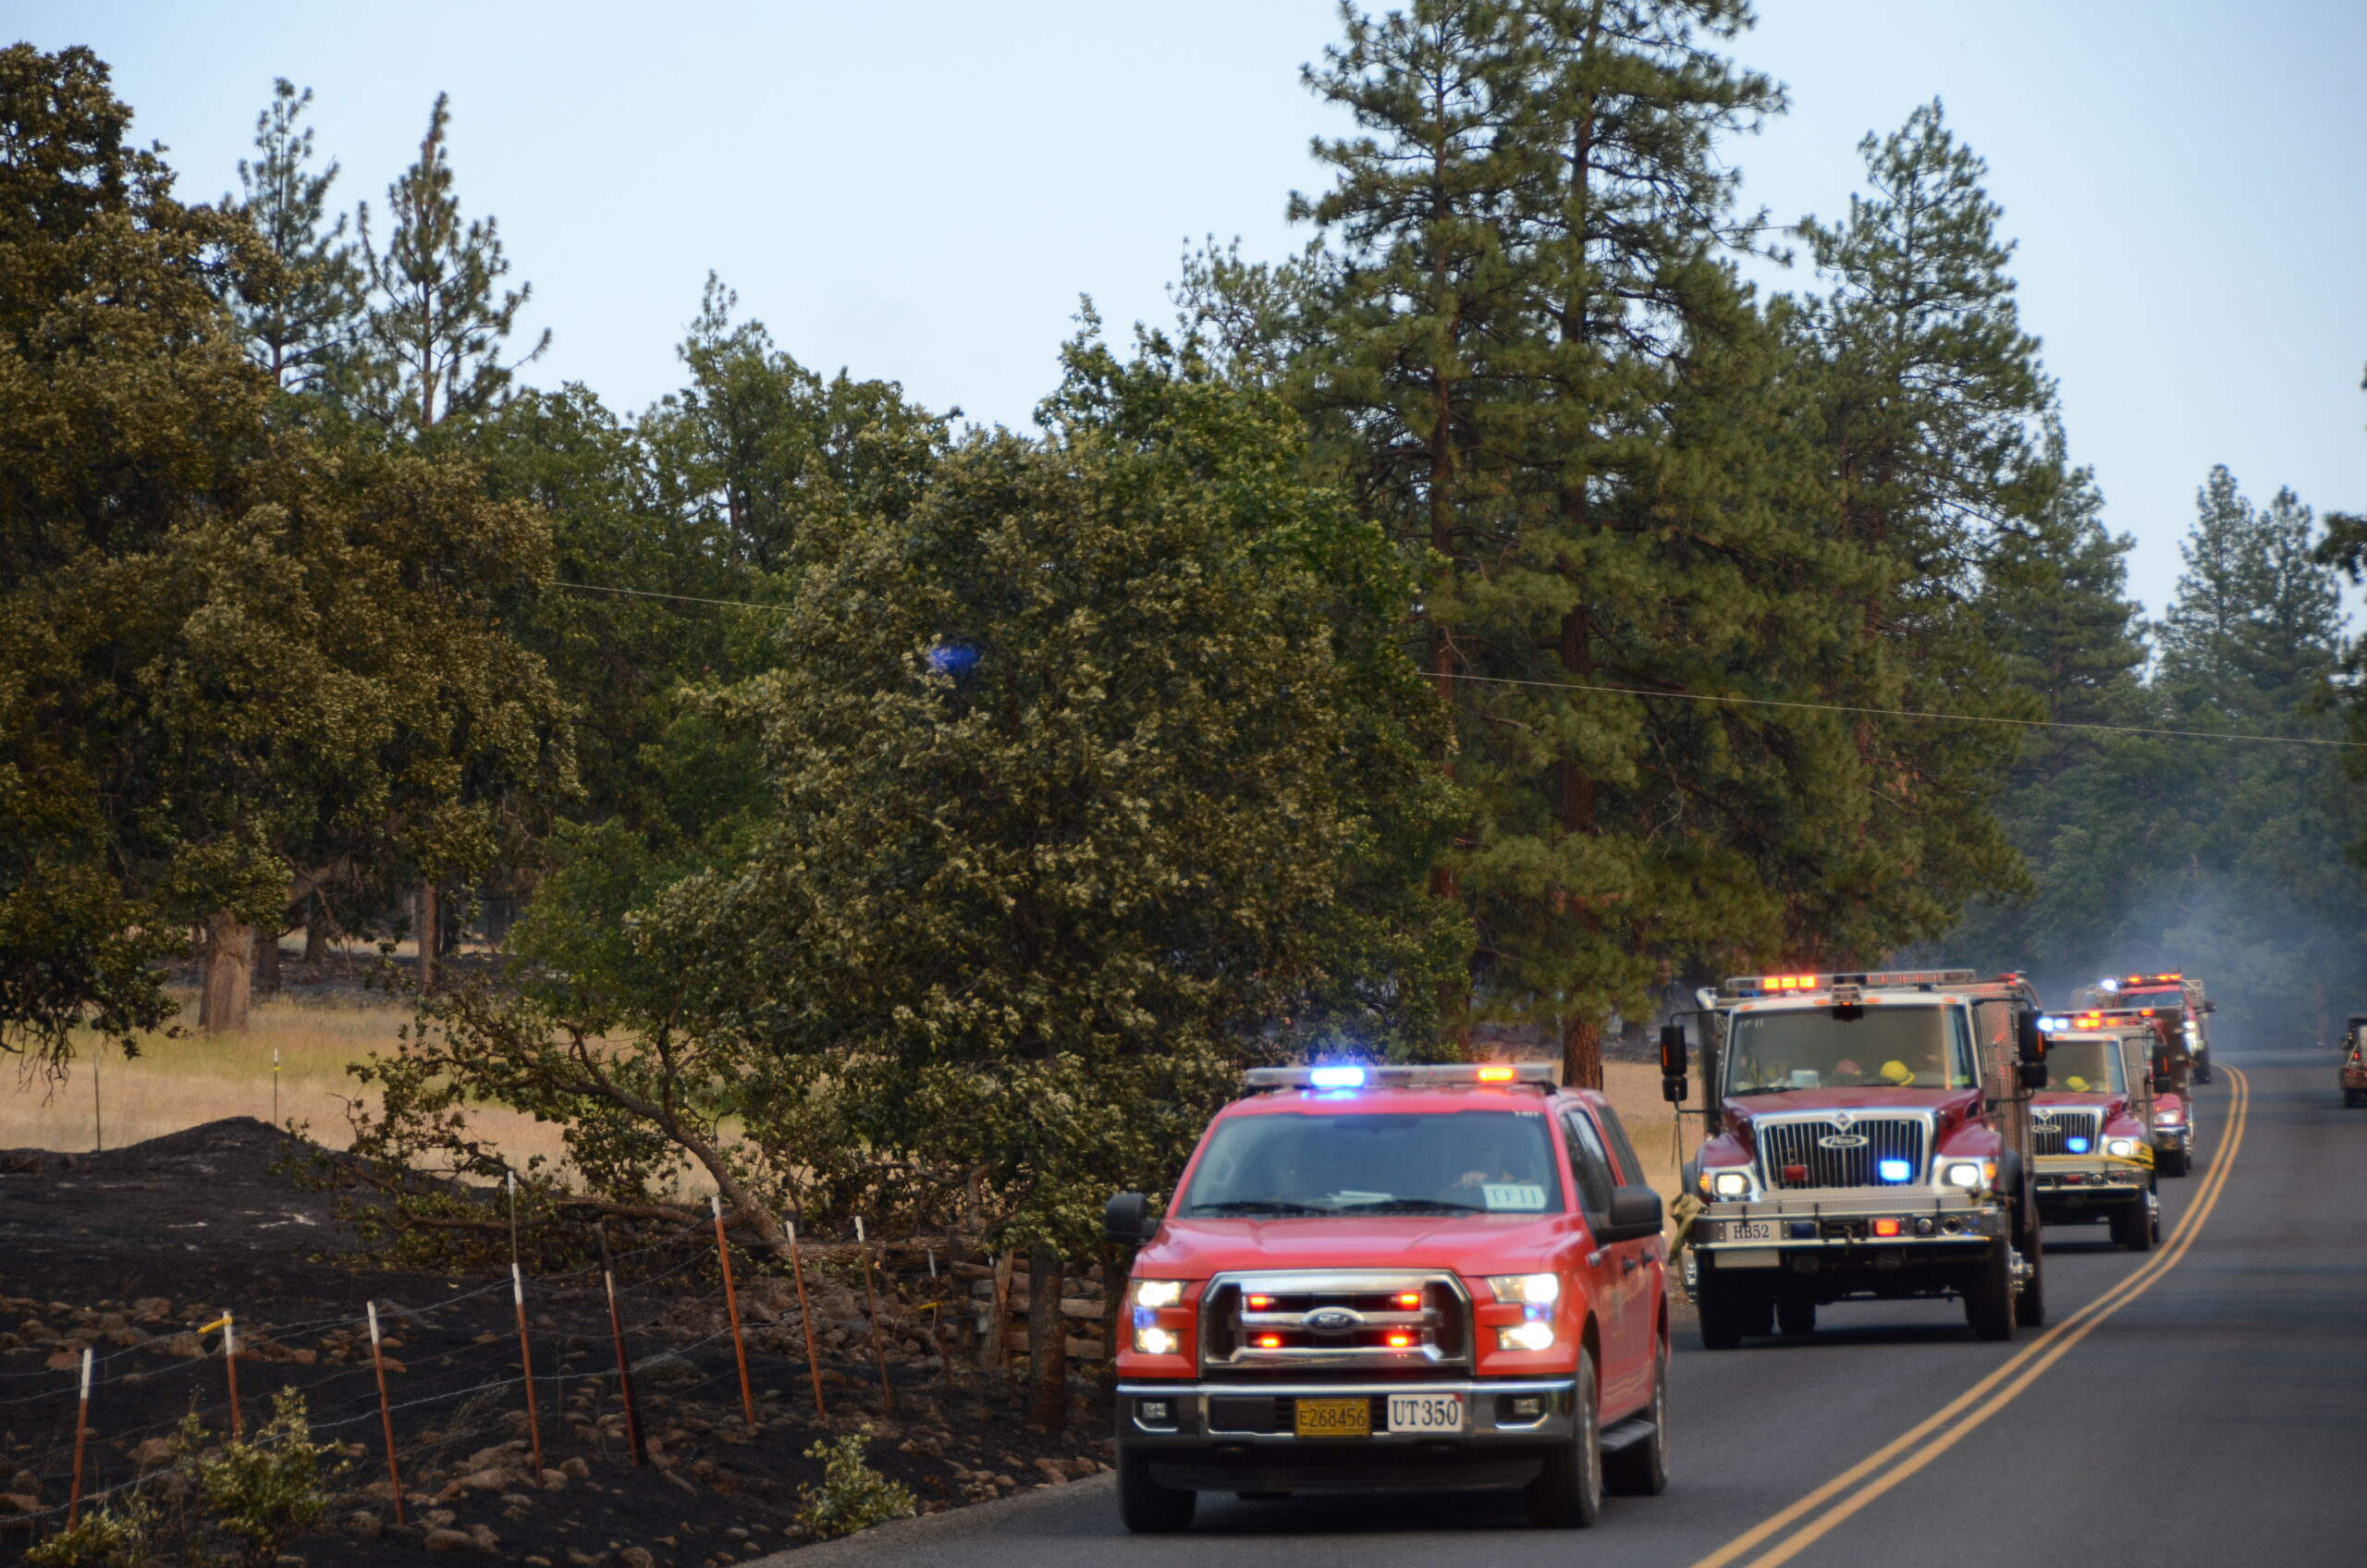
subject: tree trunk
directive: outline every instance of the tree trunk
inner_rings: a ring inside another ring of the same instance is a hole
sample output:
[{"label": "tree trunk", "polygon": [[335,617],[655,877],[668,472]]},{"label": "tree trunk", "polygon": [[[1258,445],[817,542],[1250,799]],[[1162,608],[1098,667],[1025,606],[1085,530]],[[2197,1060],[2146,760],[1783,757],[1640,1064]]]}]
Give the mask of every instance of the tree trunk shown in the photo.
[{"label": "tree trunk", "polygon": [[202,1030],[212,1032],[244,1030],[248,1021],[251,962],[255,931],[224,912],[207,916],[203,925],[206,936],[202,961],[199,1023]]},{"label": "tree trunk", "polygon": [[1028,1337],[1035,1390],[1033,1419],[1053,1432],[1064,1431],[1067,1422],[1066,1326],[1061,1306],[1065,1264],[1057,1253],[1038,1243],[1030,1250],[1031,1280]]},{"label": "tree trunk", "polygon": [[1589,1016],[1573,1015],[1564,1019],[1563,1047],[1563,1081],[1564,1085],[1600,1090],[1603,1086],[1600,1022]]},{"label": "tree trunk", "polygon": [[436,988],[440,939],[440,912],[437,888],[432,879],[423,879],[419,884],[416,896],[416,925],[418,954],[418,983],[422,994],[432,994]]},{"label": "tree trunk", "polygon": [[330,933],[325,908],[316,894],[313,907],[305,927],[305,942],[303,961],[307,965],[316,967],[326,960]]},{"label": "tree trunk", "polygon": [[252,941],[251,992],[258,997],[276,995],[281,988],[281,958],[277,930],[270,928],[257,928]]}]

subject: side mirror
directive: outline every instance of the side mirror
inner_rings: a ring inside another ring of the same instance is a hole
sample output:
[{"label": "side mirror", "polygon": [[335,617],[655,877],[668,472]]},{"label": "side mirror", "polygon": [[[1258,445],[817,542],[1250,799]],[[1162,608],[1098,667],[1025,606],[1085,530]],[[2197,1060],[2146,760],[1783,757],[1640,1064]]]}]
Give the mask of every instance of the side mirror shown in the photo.
[{"label": "side mirror", "polygon": [[1150,1215],[1147,1196],[1138,1193],[1114,1194],[1105,1207],[1105,1239],[1113,1245],[1134,1247],[1147,1243],[1155,1233],[1158,1225]]},{"label": "side mirror", "polygon": [[1663,1097],[1668,1103],[1680,1105],[1689,1097],[1689,1081],[1685,1076],[1664,1077],[1662,1084]]},{"label": "side mirror", "polygon": [[2201,1010],[2205,1013],[2214,1013],[2217,1010],[2217,1005],[2215,1001],[2206,1000],[2203,1004]]},{"label": "side mirror", "polygon": [[2016,1070],[2019,1084],[2024,1090],[2034,1092],[2044,1089],[2048,1081],[2048,1069],[2042,1060],[2034,1061],[2024,1061],[2018,1064]]},{"label": "side mirror", "polygon": [[2166,1080],[2173,1075],[2173,1056],[2167,1045],[2159,1045],[2153,1053],[2152,1072],[2157,1079]]},{"label": "side mirror", "polygon": [[1662,1229],[1663,1214],[1662,1196],[1653,1188],[1638,1185],[1622,1185],[1614,1189],[1604,1222],[1594,1227],[1596,1241],[1603,1244],[1658,1236]]},{"label": "side mirror", "polygon": [[1688,1043],[1685,1027],[1677,1023],[1662,1025],[1659,1035],[1661,1067],[1664,1078],[1682,1078],[1688,1072]]},{"label": "side mirror", "polygon": [[2033,1063],[2043,1064],[2047,1043],[2039,1024],[2039,1014],[2025,1011],[2017,1013],[2015,1026],[2017,1060],[2026,1066]]}]

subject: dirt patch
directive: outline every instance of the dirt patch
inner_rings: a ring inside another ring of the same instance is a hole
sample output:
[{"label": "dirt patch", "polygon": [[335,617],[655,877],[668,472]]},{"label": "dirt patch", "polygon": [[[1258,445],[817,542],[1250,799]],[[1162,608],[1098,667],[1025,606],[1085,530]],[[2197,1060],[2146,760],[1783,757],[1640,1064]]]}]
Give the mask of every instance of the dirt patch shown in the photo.
[{"label": "dirt patch", "polygon": [[[757,1422],[746,1422],[710,1232],[653,1243],[619,1258],[620,1301],[648,1464],[632,1463],[602,1281],[596,1272],[527,1282],[545,1477],[534,1477],[514,1308],[508,1279],[389,1273],[343,1250],[325,1194],[282,1175],[290,1141],[257,1121],[214,1122],[102,1156],[0,1151],[0,1560],[62,1523],[81,1349],[96,1356],[84,1495],[132,1485],[192,1404],[217,1431],[227,1425],[228,1372],[210,1321],[236,1313],[241,1414],[251,1429],[282,1386],[304,1390],[316,1433],[350,1445],[333,1527],[293,1549],[306,1562],[344,1564],[412,1560],[428,1547],[536,1564],[720,1563],[801,1543],[799,1489],[820,1482],[816,1439],[869,1430],[871,1464],[933,1511],[1092,1475],[1107,1462],[1108,1402],[1079,1394],[1070,1431],[1058,1436],[1026,1423],[1024,1397],[1003,1378],[957,1364],[950,1387],[929,1329],[939,1319],[967,1344],[967,1319],[943,1314],[968,1294],[910,1277],[889,1282],[877,1312],[895,1409],[884,1408],[866,1304],[854,1281],[809,1276],[828,1418],[816,1418],[793,1289],[756,1270],[741,1278]],[[396,1527],[362,1309],[379,1304],[408,1519]]]}]

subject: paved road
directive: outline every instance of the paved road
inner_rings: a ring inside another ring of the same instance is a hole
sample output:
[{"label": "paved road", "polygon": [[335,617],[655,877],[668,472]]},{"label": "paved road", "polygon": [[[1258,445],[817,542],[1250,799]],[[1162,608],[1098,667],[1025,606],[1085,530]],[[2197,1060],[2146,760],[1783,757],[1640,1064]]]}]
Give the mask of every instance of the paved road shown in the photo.
[{"label": "paved road", "polygon": [[[2141,1258],[2109,1248],[2097,1227],[2052,1231],[2047,1258],[2051,1327],[2001,1346],[1972,1341],[1953,1303],[1831,1306],[1812,1340],[1704,1354],[1683,1321],[1672,1381],[1676,1453],[1671,1488],[1659,1499],[1613,1499],[1590,1533],[1528,1528],[1516,1499],[1405,1496],[1257,1503],[1207,1496],[1189,1535],[1131,1538],[1118,1525],[1110,1478],[899,1525],[774,1561],[811,1568],[840,1562],[916,1568],[1108,1568],[1110,1563],[1294,1568],[1547,1564],[1703,1565],[2088,1562],[2099,1568],[2328,1564],[2367,1562],[2367,1519],[2356,1518],[2367,1456],[2367,1112],[2342,1109],[2330,1056],[2224,1053],[2218,1082],[2200,1093],[2205,1161],[2192,1177],[2163,1182],[2165,1248]],[[2011,1512],[1984,1521],[1973,1512],[1982,1500],[2011,1500]]]}]

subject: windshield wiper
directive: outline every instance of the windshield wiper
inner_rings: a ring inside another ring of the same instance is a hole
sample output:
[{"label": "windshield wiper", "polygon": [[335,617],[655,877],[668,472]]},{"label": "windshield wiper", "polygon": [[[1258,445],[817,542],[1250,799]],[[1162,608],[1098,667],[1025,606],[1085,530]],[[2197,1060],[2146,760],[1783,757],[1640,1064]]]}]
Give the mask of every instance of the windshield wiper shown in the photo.
[{"label": "windshield wiper", "polygon": [[1246,1199],[1193,1205],[1187,1217],[1233,1217],[1257,1215],[1272,1216],[1320,1216],[1331,1211],[1309,1206],[1269,1199]]},{"label": "windshield wiper", "polygon": [[1389,1212],[1401,1213],[1422,1212],[1489,1212],[1484,1206],[1460,1203],[1448,1200],[1404,1197],[1399,1197],[1340,1206],[1334,1212],[1343,1213],[1364,1212],[1367,1213]]}]

